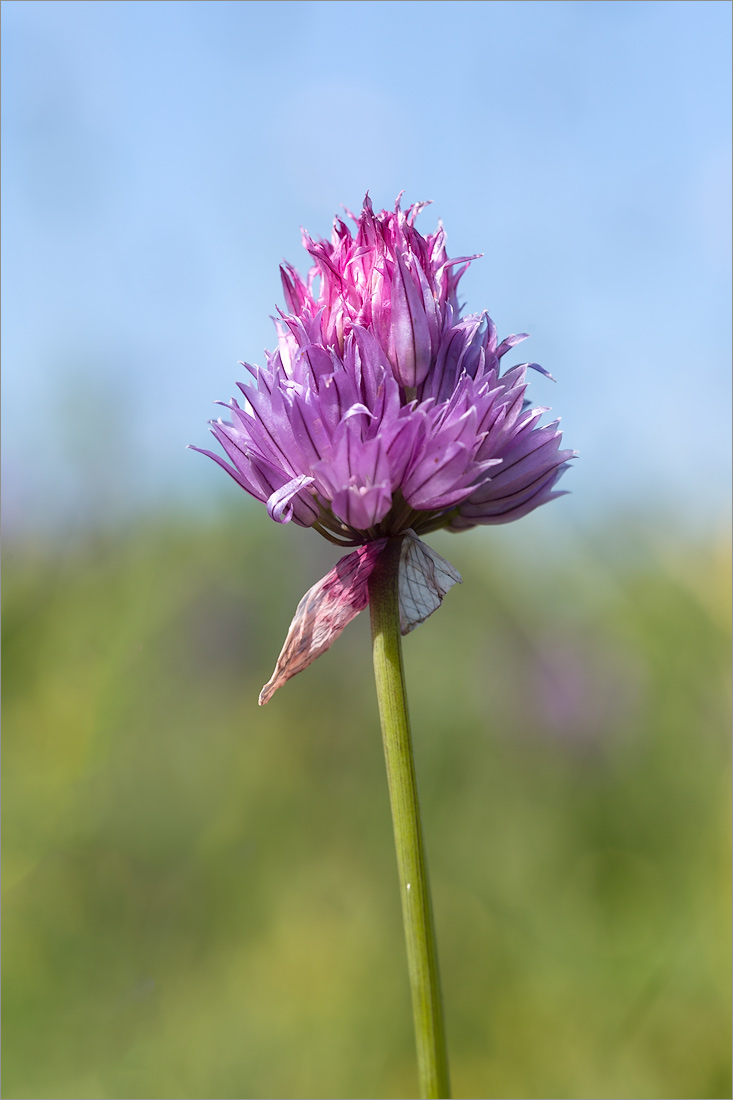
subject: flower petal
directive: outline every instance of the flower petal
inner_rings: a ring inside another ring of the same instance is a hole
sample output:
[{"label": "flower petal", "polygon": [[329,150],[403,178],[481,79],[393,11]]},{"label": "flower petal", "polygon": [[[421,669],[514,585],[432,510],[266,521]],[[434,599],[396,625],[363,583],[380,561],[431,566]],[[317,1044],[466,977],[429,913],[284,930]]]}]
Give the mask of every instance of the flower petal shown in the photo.
[{"label": "flower petal", "polygon": [[[421,383],[427,375],[431,364],[431,349],[430,328],[423,298],[415,284],[415,280],[399,250],[395,256],[395,260],[391,283],[391,307],[387,329],[388,343],[388,354],[397,379],[402,386],[414,387]],[[413,259],[414,266],[419,270],[417,262]]]},{"label": "flower petal", "polygon": [[440,606],[447,591],[456,583],[461,583],[461,576],[452,565],[419,539],[412,530],[407,530],[402,542],[399,571],[399,604],[401,633],[405,635],[426,619]]},{"label": "flower petal", "polygon": [[306,486],[313,484],[315,478],[304,475],[300,475],[294,478],[273,492],[267,500],[267,511],[271,518],[279,523],[286,523],[290,521],[293,515],[293,508],[292,499]]},{"label": "flower petal", "polygon": [[389,485],[362,486],[353,484],[335,493],[332,502],[332,513],[348,526],[357,530],[364,531],[378,524],[389,512],[392,501],[392,495]]},{"label": "flower petal", "polygon": [[381,539],[369,543],[341,559],[332,570],[306,593],[299,603],[272,676],[260,693],[259,705],[265,705],[286,681],[304,669],[330,647],[346,626],[368,603],[368,580],[386,541]]}]

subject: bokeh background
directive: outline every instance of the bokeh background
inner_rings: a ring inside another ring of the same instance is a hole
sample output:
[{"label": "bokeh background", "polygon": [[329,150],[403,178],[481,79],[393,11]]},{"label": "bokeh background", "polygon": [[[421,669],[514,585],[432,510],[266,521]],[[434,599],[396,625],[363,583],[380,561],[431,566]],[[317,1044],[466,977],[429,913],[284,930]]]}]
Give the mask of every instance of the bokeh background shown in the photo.
[{"label": "bokeh background", "polygon": [[728,1097],[730,1087],[729,790],[730,5],[720,2],[160,2],[6,0],[2,5],[4,704],[4,1097],[410,1097],[416,1089],[408,988],[366,616],[349,627],[334,649],[260,711],[256,704],[300,595],[334,563],[337,552],[308,531],[277,527],[219,469],[184,445],[206,445],[206,420],[271,341],[282,258],[304,265],[298,226],[326,236],[339,205],[433,198],[420,219],[425,232],[444,220],[451,255],[484,252],[461,284],[470,311],[489,307],[501,333],[530,331],[529,353],[558,379],[533,379],[532,397],[562,415],[567,442],[582,454],[562,485],[573,493],[510,526],[430,540],[464,575],[436,617],[405,640],[406,659],[442,965],[456,1097]]}]

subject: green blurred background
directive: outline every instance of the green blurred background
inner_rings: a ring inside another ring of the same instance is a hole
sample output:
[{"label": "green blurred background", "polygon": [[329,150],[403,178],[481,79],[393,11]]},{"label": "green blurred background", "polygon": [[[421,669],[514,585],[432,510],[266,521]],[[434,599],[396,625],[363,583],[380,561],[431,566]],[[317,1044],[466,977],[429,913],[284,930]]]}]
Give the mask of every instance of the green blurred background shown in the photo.
[{"label": "green blurred background", "polygon": [[2,0],[4,743],[4,1097],[13,1098],[413,1097],[416,1075],[399,901],[366,616],[349,626],[335,648],[258,710],[257,693],[270,674],[298,600],[338,556],[311,532],[277,527],[212,464],[184,447],[207,444],[206,420],[271,341],[282,257],[306,270],[298,226],[326,235],[340,203],[357,210],[368,187],[377,207],[432,198],[421,232],[444,220],[451,256],[484,253],[462,280],[468,312],[489,307],[500,334],[532,332],[528,353],[559,380],[533,379],[530,398],[562,415],[566,445],[582,452],[561,486],[573,494],[506,528],[429,539],[465,576],[436,616],[406,639],[406,660],[439,939],[456,1097],[729,1097],[729,662],[731,5],[712,2],[272,0]]},{"label": "green blurred background", "polygon": [[[82,535],[62,548],[25,537],[6,546],[4,843],[5,931],[4,1097],[414,1097],[416,1074],[395,864],[365,614],[349,627],[334,648],[260,710],[256,705],[299,597],[332,565],[338,553],[310,532],[277,527],[241,495],[241,505],[203,523],[175,517]],[[433,884],[455,1096],[461,1097],[730,1097],[728,625],[728,540],[666,543],[631,519],[592,531],[563,533],[560,501],[553,530],[536,515],[511,528],[430,539],[464,574],[438,613],[404,641],[418,768]]]}]

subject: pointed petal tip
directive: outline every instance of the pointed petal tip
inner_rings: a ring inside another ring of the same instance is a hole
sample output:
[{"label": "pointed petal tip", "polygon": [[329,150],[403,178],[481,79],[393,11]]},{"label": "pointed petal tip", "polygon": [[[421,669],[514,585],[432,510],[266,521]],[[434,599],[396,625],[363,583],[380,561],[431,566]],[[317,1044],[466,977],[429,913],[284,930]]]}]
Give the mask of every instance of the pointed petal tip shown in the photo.
[{"label": "pointed petal tip", "polygon": [[273,678],[268,683],[263,686],[258,698],[258,706],[263,706],[268,703],[277,689],[277,686],[273,686]]},{"label": "pointed petal tip", "polygon": [[554,382],[556,382],[556,378],[547,370],[537,363],[531,362],[526,364],[527,369],[532,369],[543,375],[545,377]]}]

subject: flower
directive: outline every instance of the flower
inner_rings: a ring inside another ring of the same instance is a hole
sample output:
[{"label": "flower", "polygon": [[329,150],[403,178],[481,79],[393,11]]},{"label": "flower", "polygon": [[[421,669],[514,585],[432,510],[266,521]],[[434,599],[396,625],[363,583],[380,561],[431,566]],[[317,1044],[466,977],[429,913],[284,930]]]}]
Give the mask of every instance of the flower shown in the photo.
[{"label": "flower", "polygon": [[[231,421],[212,421],[212,433],[229,459],[203,449],[249,493],[265,503],[271,519],[311,527],[336,544],[367,548],[347,557],[302,600],[277,667],[287,672],[267,695],[326,648],[354,615],[366,605],[366,582],[386,538],[409,534],[400,574],[400,594],[407,587],[408,561],[414,577],[430,577],[441,562],[442,582],[425,584],[431,613],[458,576],[450,565],[419,541],[419,535],[442,527],[453,531],[514,520],[561,494],[554,489],[574,452],[560,449],[558,422],[539,424],[544,408],[531,408],[525,398],[528,368],[543,369],[527,362],[501,373],[502,356],[527,337],[523,333],[498,342],[495,325],[486,312],[460,317],[457,282],[474,256],[448,259],[442,227],[425,238],[414,228],[423,202],[402,210],[399,197],[393,211],[376,214],[367,195],[354,232],[337,217],[330,242],[302,236],[313,263],[306,282],[289,263],[280,268],[287,309],[277,320],[278,345],[263,367],[244,365],[256,384],[238,385],[246,401],[230,400]],[[423,619],[425,607],[413,600],[413,614],[403,615],[403,633]]]}]

